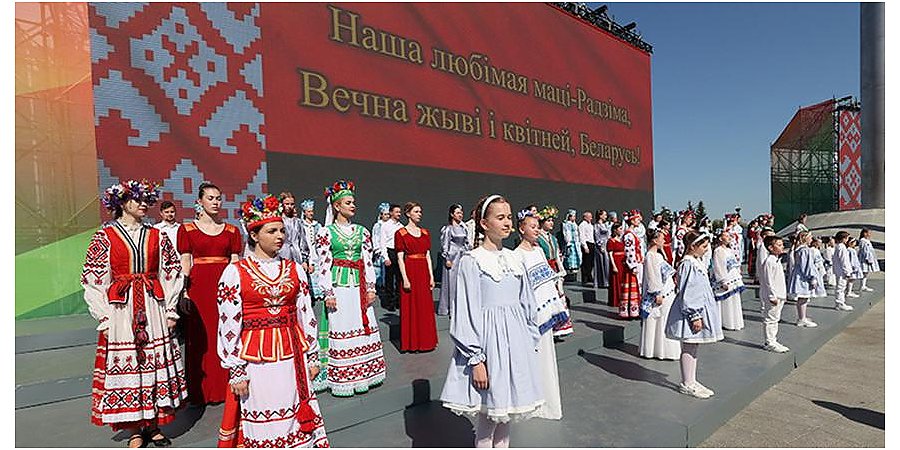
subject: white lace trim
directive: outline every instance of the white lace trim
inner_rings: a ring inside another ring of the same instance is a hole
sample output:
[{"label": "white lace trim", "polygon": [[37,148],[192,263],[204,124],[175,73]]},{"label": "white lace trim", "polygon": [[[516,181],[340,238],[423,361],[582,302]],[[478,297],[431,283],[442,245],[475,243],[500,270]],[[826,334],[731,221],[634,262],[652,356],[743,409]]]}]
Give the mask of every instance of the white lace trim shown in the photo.
[{"label": "white lace trim", "polygon": [[505,275],[511,273],[517,276],[523,276],[525,273],[524,261],[520,253],[504,248],[499,251],[491,251],[487,250],[482,247],[478,247],[468,252],[475,260],[480,270],[497,282],[500,282]]},{"label": "white lace trim", "polygon": [[498,409],[491,409],[483,405],[463,405],[447,402],[443,402],[443,406],[449,409],[454,413],[461,416],[475,417],[479,414],[484,414],[491,420],[498,423],[521,422],[540,415],[545,401],[541,399],[533,404],[519,407]]}]

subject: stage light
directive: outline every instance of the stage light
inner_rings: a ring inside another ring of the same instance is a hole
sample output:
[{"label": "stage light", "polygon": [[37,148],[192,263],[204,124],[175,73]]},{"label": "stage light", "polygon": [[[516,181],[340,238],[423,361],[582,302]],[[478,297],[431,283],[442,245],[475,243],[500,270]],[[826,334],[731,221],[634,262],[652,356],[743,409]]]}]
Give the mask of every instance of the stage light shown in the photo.
[{"label": "stage light", "polygon": [[636,23],[634,22],[630,22],[630,23],[624,26],[623,29],[626,31],[630,31],[636,27]]}]

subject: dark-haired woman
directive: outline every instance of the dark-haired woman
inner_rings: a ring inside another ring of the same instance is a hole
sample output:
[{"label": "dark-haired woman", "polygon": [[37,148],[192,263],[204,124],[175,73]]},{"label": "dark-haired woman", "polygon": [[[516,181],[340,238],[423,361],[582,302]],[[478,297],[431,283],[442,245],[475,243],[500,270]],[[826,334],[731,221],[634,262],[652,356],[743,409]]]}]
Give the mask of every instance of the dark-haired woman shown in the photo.
[{"label": "dark-haired woman", "polygon": [[237,260],[243,248],[240,232],[234,225],[228,224],[219,216],[221,204],[221,190],[211,183],[203,183],[198,190],[198,204],[202,209],[198,219],[179,228],[178,235],[178,251],[181,255],[181,262],[186,278],[186,294],[192,309],[184,318],[186,365],[189,402],[195,405],[224,402],[228,388],[228,372],[222,367],[216,351],[217,333],[219,315],[216,299],[219,278],[229,263]]},{"label": "dark-haired woman", "polygon": [[422,218],[422,208],[417,202],[408,202],[404,207],[404,213],[408,220],[407,225],[396,231],[394,239],[402,285],[400,296],[401,341],[400,351],[433,351],[438,343],[434,310],[433,295],[434,282],[430,255],[431,237],[428,230],[419,226]]},{"label": "dark-haired woman", "polygon": [[444,261],[442,273],[442,280],[437,315],[448,316],[450,299],[454,298],[456,287],[456,273],[453,269],[459,258],[468,248],[469,244],[466,229],[462,221],[464,215],[462,205],[456,204],[450,206],[448,214],[448,224],[441,228],[441,255]]},{"label": "dark-haired woman", "polygon": [[181,352],[171,333],[177,319],[176,302],[183,283],[180,263],[171,242],[165,234],[142,223],[148,207],[159,198],[159,190],[155,183],[131,181],[108,188],[102,200],[107,209],[113,212],[115,219],[95,233],[88,247],[81,279],[85,299],[91,315],[100,323],[92,389],[91,423],[99,426],[110,425],[113,430],[126,430],[129,434],[128,447],[145,447],[148,439],[156,446],[167,446],[172,443],[157,427],[170,422],[187,394]]}]

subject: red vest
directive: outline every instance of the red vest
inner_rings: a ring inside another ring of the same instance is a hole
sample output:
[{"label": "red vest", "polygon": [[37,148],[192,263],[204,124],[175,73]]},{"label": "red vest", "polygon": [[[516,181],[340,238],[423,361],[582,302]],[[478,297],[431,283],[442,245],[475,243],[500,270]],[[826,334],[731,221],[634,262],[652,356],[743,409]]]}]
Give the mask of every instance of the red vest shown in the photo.
[{"label": "red vest", "polygon": [[[281,260],[279,275],[273,280],[265,275],[250,257],[235,263],[240,275],[243,307],[241,342],[242,346],[239,357],[244,360],[254,362],[272,362],[290,359],[298,356],[302,359],[302,354],[309,348],[297,317],[296,299],[300,288],[300,281],[296,271],[296,264],[290,260]],[[302,348],[295,349],[295,338],[301,344]]]},{"label": "red vest", "polygon": [[151,227],[144,227],[141,231],[137,242],[132,242],[126,231],[117,224],[102,228],[110,243],[110,266],[112,282],[108,290],[108,299],[110,303],[125,303],[129,289],[134,288],[133,295],[143,297],[144,292],[150,291],[157,300],[162,300],[164,293],[157,277],[159,266],[159,230]]}]

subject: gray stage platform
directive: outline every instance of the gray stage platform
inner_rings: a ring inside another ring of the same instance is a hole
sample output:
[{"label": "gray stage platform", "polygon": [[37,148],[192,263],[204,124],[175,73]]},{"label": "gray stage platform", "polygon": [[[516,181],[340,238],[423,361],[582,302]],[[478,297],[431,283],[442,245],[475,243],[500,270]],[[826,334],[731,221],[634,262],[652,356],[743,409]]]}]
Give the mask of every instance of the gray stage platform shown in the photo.
[{"label": "gray stage platform", "polygon": [[[759,307],[753,288],[744,294],[745,330],[727,333],[725,342],[701,347],[699,379],[717,392],[709,401],[690,398],[676,392],[680,376],[678,362],[646,360],[636,356],[640,327],[639,321],[621,321],[614,310],[606,306],[606,291],[567,285],[577,332],[557,345],[564,416],[562,421],[535,420],[513,425],[513,446],[557,446],[679,447],[696,445],[737,412],[792,370],[885,294],[882,279],[869,283],[877,290],[851,302],[857,309],[850,314],[833,310],[831,297],[814,301],[809,314],[821,325],[815,329],[801,329],[792,325],[797,316],[793,305],[786,305],[779,339],[793,350],[780,356],[759,349],[761,331]],[[400,355],[390,338],[397,335],[397,315],[378,310],[389,376],[384,385],[352,399],[337,399],[326,393],[319,396],[332,445],[347,447],[466,447],[472,444],[472,425],[467,419],[453,415],[434,400],[440,395],[452,347],[446,318],[438,318],[440,344],[436,352]],[[122,437],[88,424],[90,374],[95,338],[93,321],[85,316],[17,322],[16,339],[16,446],[120,446]],[[174,423],[164,428],[179,446],[214,446],[222,406],[214,406],[203,409],[184,409]]]}]

